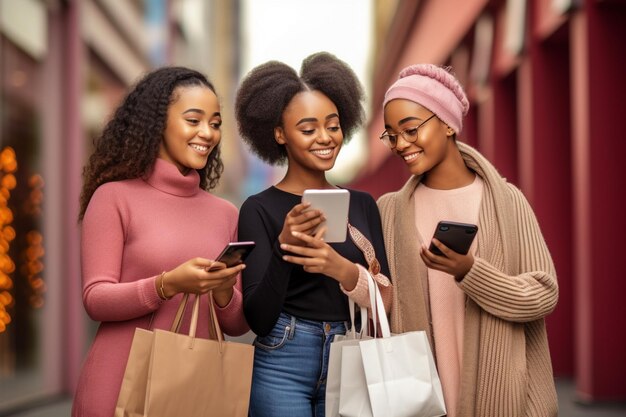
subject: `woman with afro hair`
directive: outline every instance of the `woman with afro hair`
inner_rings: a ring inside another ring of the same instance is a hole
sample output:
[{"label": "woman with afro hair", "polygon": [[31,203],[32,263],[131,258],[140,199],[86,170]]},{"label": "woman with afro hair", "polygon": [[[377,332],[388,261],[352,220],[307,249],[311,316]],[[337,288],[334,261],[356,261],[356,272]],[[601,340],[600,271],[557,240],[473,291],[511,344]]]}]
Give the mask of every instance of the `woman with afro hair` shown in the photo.
[{"label": "woman with afro hair", "polygon": [[[557,401],[544,319],[555,307],[558,297],[558,286],[554,266],[533,210],[519,189],[505,180],[488,160],[475,149],[457,140],[470,104],[461,85],[447,68],[429,64],[417,64],[403,69],[397,81],[387,90],[383,105],[385,129],[380,138],[409,170],[412,176],[399,191],[384,195],[379,200],[386,246],[394,282],[391,330],[396,333],[423,330],[427,332],[435,356],[448,416],[479,417],[548,417],[557,415]],[[479,230],[467,254],[458,253],[432,237],[440,220],[476,224]],[[439,251],[429,249],[431,241]]]},{"label": "woman with afro hair", "polygon": [[254,68],[241,83],[236,100],[236,115],[240,133],[253,152],[272,165],[287,163],[287,173],[277,184],[247,199],[241,207],[239,221],[239,240],[254,240],[258,244],[247,260],[247,268],[243,273],[244,312],[251,328],[257,334],[250,406],[250,417],[325,416],[325,394],[329,347],[335,335],[344,334],[349,317],[348,296],[363,306],[368,306],[367,269],[372,262],[363,251],[375,254],[381,268],[374,264],[373,274],[387,301],[391,288],[381,229],[380,217],[374,199],[368,194],[350,189],[349,224],[356,229],[357,238],[348,238],[345,242],[329,244],[323,241],[323,231],[312,233],[323,220],[323,214],[300,202],[305,189],[337,189],[326,178],[326,172],[332,168],[342,144],[363,121],[362,88],[353,71],[342,61],[330,54],[322,52],[310,56],[303,61],[299,75],[290,67],[280,62],[272,61]]},{"label": "woman with afro hair", "polygon": [[[101,323],[81,372],[71,416],[111,417],[114,413],[135,328],[169,329],[183,293],[203,294],[212,290],[218,317],[223,330],[230,335],[240,335],[248,330],[242,311],[240,275],[243,265],[227,268],[224,264],[213,261],[227,243],[236,239],[237,209],[231,204],[207,192],[217,184],[223,168],[219,151],[221,118],[218,98],[212,84],[201,73],[181,67],[164,67],[145,75],[127,95],[95,143],[95,148],[84,170],[84,181],[80,203],[83,302],[89,317]],[[208,337],[208,298],[203,296],[197,335]],[[182,326],[190,326],[188,316]]]}]

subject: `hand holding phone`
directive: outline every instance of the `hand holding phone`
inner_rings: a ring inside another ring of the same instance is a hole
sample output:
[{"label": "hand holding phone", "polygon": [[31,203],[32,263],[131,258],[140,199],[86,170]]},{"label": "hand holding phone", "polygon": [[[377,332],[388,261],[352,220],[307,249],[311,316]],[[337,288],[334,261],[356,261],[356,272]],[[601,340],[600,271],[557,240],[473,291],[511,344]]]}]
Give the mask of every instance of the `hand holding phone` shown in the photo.
[{"label": "hand holding phone", "polygon": [[[463,255],[467,254],[476,235],[478,230],[477,226],[473,224],[462,223],[447,221],[440,221],[438,224],[433,237],[455,252]],[[430,252],[440,256],[446,256],[431,242],[429,249]]]}]

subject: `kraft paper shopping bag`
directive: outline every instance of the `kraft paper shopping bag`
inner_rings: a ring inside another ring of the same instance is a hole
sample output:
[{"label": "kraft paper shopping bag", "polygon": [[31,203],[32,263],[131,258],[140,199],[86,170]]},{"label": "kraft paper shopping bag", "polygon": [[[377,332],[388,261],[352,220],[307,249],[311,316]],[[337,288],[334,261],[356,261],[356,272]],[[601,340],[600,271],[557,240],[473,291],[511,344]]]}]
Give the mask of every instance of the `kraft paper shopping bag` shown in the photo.
[{"label": "kraft paper shopping bag", "polygon": [[[154,330],[152,334],[147,375],[145,381],[143,414],[130,414],[131,410],[125,410],[129,405],[140,403],[141,388],[135,393],[137,397],[122,404],[119,399],[115,416],[184,417],[203,417],[209,415],[247,417],[251,383],[254,349],[251,345],[224,341],[215,312],[212,297],[209,292],[210,322],[214,327],[217,340],[204,339],[195,337],[197,325],[200,296],[196,296],[194,304],[189,334],[181,334],[174,331]],[[147,332],[139,332],[140,336],[137,343],[144,349],[143,342]],[[177,330],[180,323],[172,328]],[[137,377],[145,375],[145,370]]]}]

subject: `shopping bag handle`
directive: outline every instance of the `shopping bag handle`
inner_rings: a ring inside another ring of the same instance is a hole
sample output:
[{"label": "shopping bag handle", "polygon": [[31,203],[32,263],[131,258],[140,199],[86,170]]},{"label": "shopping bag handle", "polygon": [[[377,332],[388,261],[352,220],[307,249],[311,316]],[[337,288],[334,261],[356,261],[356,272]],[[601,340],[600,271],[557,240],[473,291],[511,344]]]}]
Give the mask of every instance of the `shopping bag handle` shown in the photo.
[{"label": "shopping bag handle", "polygon": [[[224,340],[215,309],[212,292],[212,291],[208,293],[209,314],[209,336],[220,343],[220,353],[221,351]],[[188,301],[189,293],[184,293],[173,321],[171,327],[170,331],[177,333],[179,332]],[[189,330],[189,336],[192,340],[196,336],[200,302],[202,296],[199,294],[195,294],[194,305],[193,303],[191,320]]]},{"label": "shopping bag handle", "polygon": [[196,294],[193,306],[191,319],[189,331],[189,338],[194,339],[196,334],[199,311],[199,308],[201,296],[200,294]]},{"label": "shopping bag handle", "polygon": [[367,323],[368,317],[367,308],[363,307],[360,307],[361,317],[361,327],[359,333],[356,332],[355,317],[355,302],[349,297],[349,308],[351,325],[350,336],[351,339],[361,338],[369,335],[368,327]]},{"label": "shopping bag handle", "polygon": [[391,336],[390,329],[384,306],[380,292],[370,272],[367,273],[368,281],[368,287],[372,312],[373,325],[374,329],[374,338],[377,337],[378,324],[380,324],[381,336],[384,338]]},{"label": "shopping bag handle", "polygon": [[209,311],[210,315],[209,320],[209,334],[211,338],[219,342],[219,347],[220,355],[223,351],[224,338],[216,313],[212,290],[208,293],[209,301]]},{"label": "shopping bag handle", "polygon": [[208,295],[209,298],[210,318],[209,324],[210,328],[208,333],[215,337],[213,338],[218,341],[223,343],[223,334],[216,314],[214,300],[212,291],[210,291]]},{"label": "shopping bag handle", "polygon": [[186,308],[189,296],[189,293],[184,293],[182,297],[178,307],[177,312],[173,320],[170,330],[172,332],[177,333],[179,332],[182,321]]}]

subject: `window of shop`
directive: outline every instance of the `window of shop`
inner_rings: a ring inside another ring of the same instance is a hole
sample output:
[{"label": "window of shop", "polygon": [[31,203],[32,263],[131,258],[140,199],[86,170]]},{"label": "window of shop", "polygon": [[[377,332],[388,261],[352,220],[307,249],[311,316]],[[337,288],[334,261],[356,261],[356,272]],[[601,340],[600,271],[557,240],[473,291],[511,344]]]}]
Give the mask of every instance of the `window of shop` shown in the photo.
[{"label": "window of shop", "polygon": [[37,63],[8,40],[0,35],[0,383],[0,411],[14,403],[23,401],[41,392],[44,385],[44,374],[41,354],[44,344],[42,340],[42,318],[46,309],[46,286],[44,258],[45,242],[42,233],[42,206],[44,195],[44,181],[41,168],[41,119],[37,96]]}]

